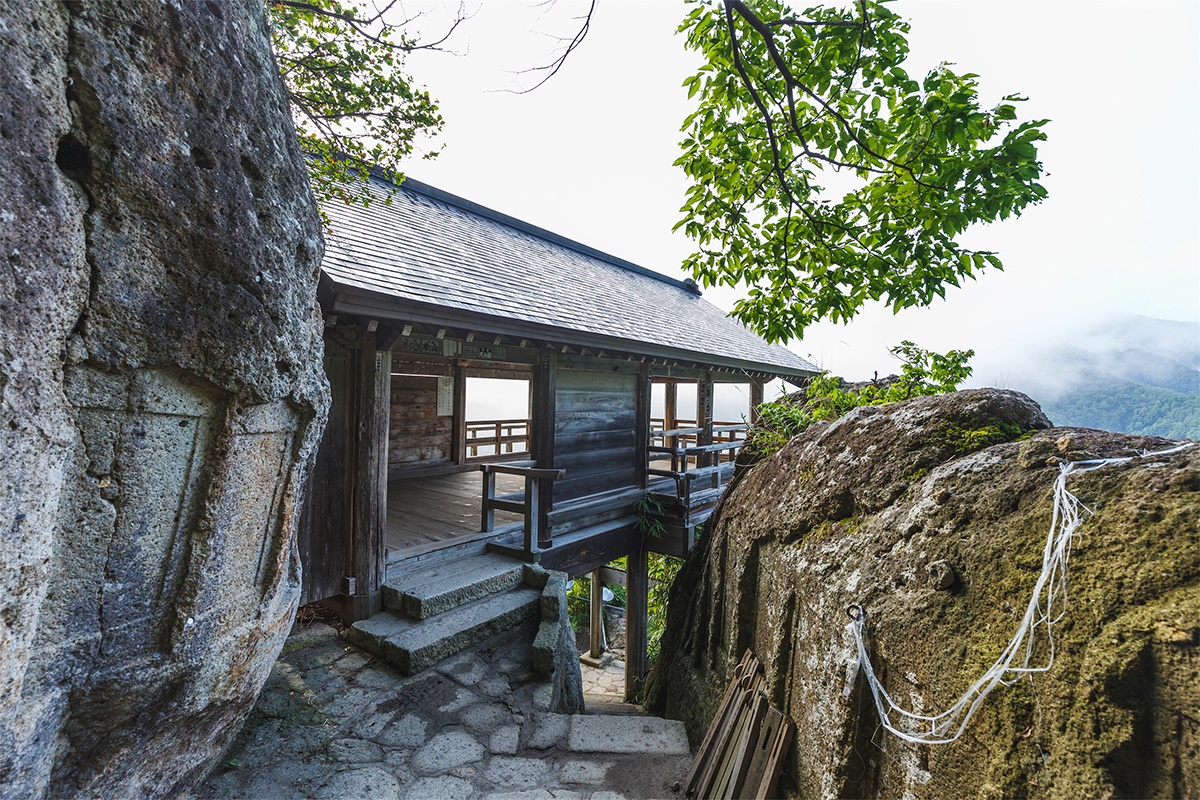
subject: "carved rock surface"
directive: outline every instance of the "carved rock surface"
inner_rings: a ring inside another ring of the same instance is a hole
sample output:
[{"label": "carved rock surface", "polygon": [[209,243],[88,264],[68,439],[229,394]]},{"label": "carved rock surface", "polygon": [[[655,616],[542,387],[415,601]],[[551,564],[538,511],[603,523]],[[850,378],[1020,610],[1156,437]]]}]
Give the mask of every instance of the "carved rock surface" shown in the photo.
[{"label": "carved rock surface", "polygon": [[327,408],[315,290],[322,248],[319,221],[266,35],[260,2],[173,2],[118,0],[58,3],[0,0],[0,797],[165,796],[186,788],[212,765],[249,711],[290,626],[300,591],[293,511]]},{"label": "carved rock surface", "polygon": [[[1038,576],[1050,524],[1057,465],[1021,457],[1039,449],[1073,461],[1167,449],[1183,442],[1081,429],[1051,429],[1035,403],[1013,391],[975,390],[854,410],[835,422],[814,426],[747,472],[732,488],[672,588],[662,655],[648,686],[650,704],[686,722],[694,745],[703,737],[743,650],[750,647],[765,664],[770,698],[798,725],[780,789],[799,797],[1191,797],[1200,793],[1200,736],[1194,720],[1200,697],[1200,543],[1200,444],[1162,458],[1147,457],[1071,476],[1068,487],[1095,515],[1085,517],[1069,561],[1069,606],[1054,630],[1056,657],[1052,670],[991,692],[957,743],[913,746],[884,731],[862,677],[844,697],[855,643],[846,629],[848,603],[866,606],[873,667],[891,698],[909,711],[932,714],[948,708],[993,663],[1017,629]],[[941,591],[930,584],[929,564],[953,564],[953,584]],[[998,429],[1014,440],[971,450]],[[1047,653],[1043,636],[1032,664],[1043,664]]]}]

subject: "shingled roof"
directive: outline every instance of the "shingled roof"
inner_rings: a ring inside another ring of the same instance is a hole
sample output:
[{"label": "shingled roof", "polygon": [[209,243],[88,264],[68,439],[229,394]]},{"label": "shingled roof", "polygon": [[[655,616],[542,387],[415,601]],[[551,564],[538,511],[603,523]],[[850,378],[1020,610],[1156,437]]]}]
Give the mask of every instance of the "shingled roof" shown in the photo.
[{"label": "shingled roof", "polygon": [[778,345],[770,345],[698,295],[694,286],[662,275],[408,178],[393,195],[394,184],[372,175],[370,192],[378,199],[367,208],[334,202],[324,205],[332,229],[327,238],[323,268],[335,294],[334,311],[370,313],[397,320],[463,326],[499,334],[551,339],[568,344],[693,361],[716,367],[729,367],[796,377],[820,372],[813,364]]}]

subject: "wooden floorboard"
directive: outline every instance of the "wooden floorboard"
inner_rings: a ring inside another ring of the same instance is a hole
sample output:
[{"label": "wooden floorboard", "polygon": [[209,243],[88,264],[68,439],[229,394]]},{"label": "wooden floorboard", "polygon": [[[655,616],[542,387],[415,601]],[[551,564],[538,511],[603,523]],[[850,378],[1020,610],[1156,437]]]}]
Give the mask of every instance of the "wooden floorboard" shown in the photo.
[{"label": "wooden floorboard", "polygon": [[[452,543],[456,540],[473,536],[480,530],[482,478],[479,472],[471,471],[423,478],[408,478],[390,482],[388,487],[386,544],[390,558],[401,557],[406,549],[424,547],[434,543]],[[524,491],[524,480],[516,476],[497,474],[496,494]],[[524,519],[521,515],[508,512],[495,512],[496,527]]]}]

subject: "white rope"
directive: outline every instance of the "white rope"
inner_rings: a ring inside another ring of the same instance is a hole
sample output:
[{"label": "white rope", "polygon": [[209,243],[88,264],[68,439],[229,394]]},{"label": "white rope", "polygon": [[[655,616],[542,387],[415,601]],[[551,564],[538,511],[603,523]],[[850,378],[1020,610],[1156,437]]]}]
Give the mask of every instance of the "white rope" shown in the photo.
[{"label": "white rope", "polygon": [[[997,684],[1010,685],[1025,675],[1049,670],[1054,664],[1053,625],[1062,619],[1066,609],[1067,567],[1073,541],[1081,522],[1080,509],[1092,514],[1066,487],[1068,476],[1127,461],[1139,456],[1062,463],[1054,485],[1054,503],[1051,526],[1044,548],[1042,568],[1021,624],[1008,645],[989,669],[947,710],[935,715],[916,714],[903,709],[894,702],[880,683],[871,666],[865,629],[866,611],[856,604],[847,608],[852,620],[846,627],[857,644],[857,662],[852,664],[844,694],[848,696],[858,673],[865,674],[883,727],[899,738],[913,743],[942,744],[953,742],[961,736],[972,716]],[[1039,628],[1044,628],[1049,650],[1048,660],[1041,666],[1030,666]],[[1188,444],[1155,453],[1141,452],[1141,457],[1170,455],[1192,446]]]}]

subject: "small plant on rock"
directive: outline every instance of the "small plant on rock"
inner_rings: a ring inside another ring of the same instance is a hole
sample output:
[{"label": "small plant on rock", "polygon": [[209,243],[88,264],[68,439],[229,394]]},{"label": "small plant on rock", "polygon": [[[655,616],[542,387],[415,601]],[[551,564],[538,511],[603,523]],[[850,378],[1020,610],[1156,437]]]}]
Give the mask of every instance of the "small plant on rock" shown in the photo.
[{"label": "small plant on rock", "polygon": [[954,391],[973,372],[967,362],[975,355],[974,350],[952,350],[943,355],[923,349],[906,340],[889,351],[902,362],[901,374],[882,381],[877,380],[857,388],[848,388],[842,380],[827,371],[808,380],[803,398],[785,395],[770,403],[761,404],[758,408],[758,418],[748,437],[748,450],[764,457],[782,448],[790,439],[818,421],[832,421],[856,407],[884,404],[917,397]]}]

